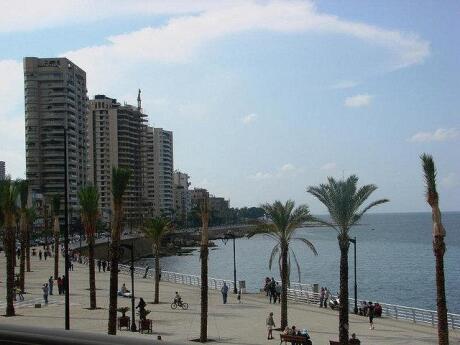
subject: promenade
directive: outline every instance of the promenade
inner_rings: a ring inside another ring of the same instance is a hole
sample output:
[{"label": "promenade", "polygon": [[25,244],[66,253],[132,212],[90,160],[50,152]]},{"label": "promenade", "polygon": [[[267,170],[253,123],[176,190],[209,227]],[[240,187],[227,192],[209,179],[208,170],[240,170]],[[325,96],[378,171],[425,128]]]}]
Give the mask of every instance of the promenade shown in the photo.
[{"label": "promenade", "polygon": [[[135,278],[135,295],[143,298],[148,304],[146,309],[152,310],[148,317],[153,320],[154,335],[134,333],[125,330],[117,332],[117,337],[138,337],[155,339],[161,334],[162,339],[186,343],[190,340],[198,338],[200,325],[200,308],[199,291],[198,287],[161,282],[160,289],[160,305],[149,304],[153,299],[153,280],[149,279]],[[227,305],[223,305],[220,292],[209,289],[209,303],[208,332],[209,338],[224,344],[279,344],[279,332],[274,332],[275,340],[267,341],[266,336],[265,318],[270,311],[274,311],[275,321],[279,326],[280,306],[269,304],[265,296],[258,294],[243,295],[241,304],[237,303],[236,297],[232,294]],[[33,304],[43,302],[41,287],[53,273],[54,258],[39,261],[38,256],[31,256],[32,272],[26,274],[26,293],[24,302],[16,302],[16,316],[11,318],[1,317],[0,324],[7,323],[64,329],[64,296],[57,295],[57,285],[54,289],[55,294],[49,297],[49,305],[34,309]],[[89,300],[88,267],[74,262],[74,271],[70,271],[70,297],[71,329],[107,333],[109,272],[96,272],[97,300],[99,310],[88,310]],[[355,332],[361,340],[362,344],[382,345],[395,344],[433,344],[437,343],[436,328],[429,326],[382,318],[375,319],[375,330],[369,330],[367,318],[350,315],[350,333]],[[312,305],[289,303],[289,325],[307,329],[314,344],[329,344],[329,339],[337,339],[338,313],[329,309],[322,309]],[[5,308],[6,285],[5,280],[5,257],[3,251],[0,255],[0,309],[3,315]],[[190,304],[189,310],[171,310],[170,304],[175,291],[179,291],[184,301]],[[450,329],[451,344],[460,344],[460,331]],[[126,283],[127,288],[131,288],[129,275],[120,274],[119,284]],[[119,297],[118,306],[131,306],[131,299]],[[60,262],[60,275],[64,274],[62,256]],[[132,315],[130,310],[126,315]]]}]

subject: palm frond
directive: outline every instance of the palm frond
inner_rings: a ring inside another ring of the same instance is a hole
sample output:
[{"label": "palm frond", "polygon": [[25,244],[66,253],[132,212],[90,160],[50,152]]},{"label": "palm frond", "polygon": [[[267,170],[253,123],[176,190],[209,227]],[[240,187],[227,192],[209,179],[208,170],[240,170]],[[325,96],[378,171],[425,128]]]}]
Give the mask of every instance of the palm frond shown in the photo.
[{"label": "palm frond", "polygon": [[437,171],[435,166],[434,161],[432,156],[424,153],[420,157],[422,161],[423,168],[426,187],[426,195],[428,203],[432,206],[437,199],[438,199],[438,195],[437,191],[436,182]]},{"label": "palm frond", "polygon": [[[289,250],[292,254],[294,259],[294,261],[296,265],[298,277],[298,281],[300,284],[301,280],[301,272],[300,265],[297,259],[295,252],[290,248]],[[289,265],[290,263],[290,258],[289,260]]]},{"label": "palm frond", "polygon": [[274,257],[279,253],[280,247],[279,243],[273,247],[269,260],[269,270],[273,269],[272,268],[272,265]]},{"label": "palm frond", "polygon": [[294,238],[294,240],[303,242],[313,253],[316,256],[318,256],[318,253],[315,247],[312,242],[304,238]]},{"label": "palm frond", "polygon": [[116,202],[120,202],[124,194],[129,182],[131,174],[131,171],[127,169],[118,167],[119,168],[113,167],[112,170],[112,194],[114,199],[114,203]]}]

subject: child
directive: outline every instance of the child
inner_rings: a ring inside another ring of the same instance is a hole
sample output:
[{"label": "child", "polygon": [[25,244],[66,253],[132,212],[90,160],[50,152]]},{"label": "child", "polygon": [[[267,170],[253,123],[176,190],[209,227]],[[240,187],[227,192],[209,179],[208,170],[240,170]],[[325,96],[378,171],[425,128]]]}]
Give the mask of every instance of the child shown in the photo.
[{"label": "child", "polygon": [[238,292],[237,297],[238,303],[241,303],[241,288]]}]

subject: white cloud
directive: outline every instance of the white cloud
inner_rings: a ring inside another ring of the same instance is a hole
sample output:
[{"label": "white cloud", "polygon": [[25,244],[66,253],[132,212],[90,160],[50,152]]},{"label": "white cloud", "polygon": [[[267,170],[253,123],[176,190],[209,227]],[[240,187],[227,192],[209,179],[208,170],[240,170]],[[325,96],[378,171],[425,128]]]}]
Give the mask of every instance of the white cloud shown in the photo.
[{"label": "white cloud", "polygon": [[442,186],[449,188],[459,187],[460,185],[460,177],[458,174],[454,173],[449,173],[448,175],[444,177],[441,181]]},{"label": "white cloud", "polygon": [[353,88],[360,84],[358,83],[360,82],[349,80],[342,80],[344,81],[340,81],[334,84],[329,88],[333,89],[344,89]]},{"label": "white cloud", "polygon": [[[329,33],[347,35],[384,47],[396,57],[394,67],[398,68],[422,62],[430,53],[429,43],[416,36],[361,23],[342,20],[335,16],[319,13],[312,2],[279,2],[275,1],[263,3],[262,2],[226,2],[221,6],[212,6],[207,2],[201,2],[202,11],[198,14],[175,16],[168,21],[165,25],[157,27],[147,27],[140,30],[124,34],[108,37],[106,44],[81,49],[64,54],[74,59],[76,63],[85,69],[99,60],[98,66],[110,59],[117,63],[125,63],[129,64],[135,61],[184,62],[191,58],[196,50],[207,43],[227,35],[256,30],[261,30],[288,33],[307,32]],[[140,5],[129,11],[133,12],[137,7],[142,15],[145,5],[143,1],[139,1]],[[201,5],[197,5],[192,9],[184,7],[190,11],[199,9]]]},{"label": "white cloud", "polygon": [[263,180],[268,179],[273,177],[273,175],[269,173],[265,172],[257,172],[256,174],[252,175],[249,176],[250,179],[257,180]]},{"label": "white cloud", "polygon": [[325,164],[319,169],[324,170],[326,170],[327,171],[336,169],[337,166],[335,162],[329,162]]},{"label": "white cloud", "polygon": [[244,124],[249,124],[253,122],[257,119],[257,114],[252,113],[250,114],[249,114],[243,117],[241,120]]},{"label": "white cloud", "polygon": [[418,132],[408,139],[409,142],[431,142],[435,141],[437,142],[450,141],[455,140],[460,138],[460,130],[453,128],[446,129],[440,128],[432,132]]},{"label": "white cloud", "polygon": [[353,107],[355,108],[360,107],[369,106],[372,100],[373,96],[372,96],[368,94],[357,94],[359,95],[352,96],[345,99],[344,105],[347,107]]},{"label": "white cloud", "polygon": [[294,170],[296,169],[294,165],[290,163],[287,163],[282,166],[280,170],[283,172],[295,171]]}]

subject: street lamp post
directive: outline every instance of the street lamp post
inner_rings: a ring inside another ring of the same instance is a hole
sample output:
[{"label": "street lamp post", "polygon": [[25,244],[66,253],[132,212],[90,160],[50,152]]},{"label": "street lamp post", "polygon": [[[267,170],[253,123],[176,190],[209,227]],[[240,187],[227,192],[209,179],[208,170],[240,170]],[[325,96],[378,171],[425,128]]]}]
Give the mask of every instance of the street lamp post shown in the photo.
[{"label": "street lamp post", "polygon": [[131,330],[132,332],[136,332],[137,330],[135,322],[135,305],[134,284],[134,238],[131,245],[127,244],[121,244],[120,247],[128,248],[131,252],[131,264],[130,268],[131,274],[131,302],[132,308],[131,306],[132,312],[132,317]]},{"label": "street lamp post", "polygon": [[354,247],[354,301],[354,313],[356,314],[358,313],[357,298],[357,265],[356,246],[356,237],[352,238],[354,239],[349,239],[349,243],[353,243]]},{"label": "street lamp post", "polygon": [[233,240],[233,264],[234,286],[234,293],[237,294],[238,292],[237,288],[236,271],[236,252],[235,241],[236,237],[232,232],[227,232],[224,238],[226,242],[229,238]]},{"label": "street lamp post", "polygon": [[69,288],[69,264],[70,266],[69,257],[69,233],[68,210],[68,174],[67,133],[67,129],[68,128],[64,127],[64,184],[65,198],[64,207],[65,218],[64,231],[64,241],[65,263],[65,279],[64,283],[65,293],[65,329],[69,331],[70,327]]}]

